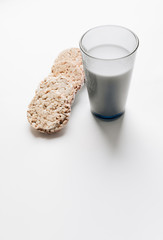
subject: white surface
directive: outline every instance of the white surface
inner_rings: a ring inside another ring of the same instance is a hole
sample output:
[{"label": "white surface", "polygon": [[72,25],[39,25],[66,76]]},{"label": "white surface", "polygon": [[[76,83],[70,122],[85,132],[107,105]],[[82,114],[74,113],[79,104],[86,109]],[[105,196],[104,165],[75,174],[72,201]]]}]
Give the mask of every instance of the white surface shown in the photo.
[{"label": "white surface", "polygon": [[[120,240],[135,240],[139,239],[158,240],[163,239],[163,146],[162,142],[163,124],[163,57],[163,21],[161,0],[150,1],[144,0],[131,1],[127,0],[103,1],[77,1],[73,0],[65,1],[32,1],[0,0],[0,72],[1,86],[0,101],[1,105],[0,172],[0,240],[55,240],[91,240]],[[127,105],[124,117],[116,121],[108,123],[94,118],[90,113],[86,89],[84,87],[74,105],[69,123],[65,130],[53,136],[45,136],[31,130],[26,118],[26,109],[38,84],[49,72],[54,59],[61,50],[73,46],[78,46],[78,42],[82,34],[90,28],[102,24],[118,24],[132,29],[140,39],[140,43]]]}]

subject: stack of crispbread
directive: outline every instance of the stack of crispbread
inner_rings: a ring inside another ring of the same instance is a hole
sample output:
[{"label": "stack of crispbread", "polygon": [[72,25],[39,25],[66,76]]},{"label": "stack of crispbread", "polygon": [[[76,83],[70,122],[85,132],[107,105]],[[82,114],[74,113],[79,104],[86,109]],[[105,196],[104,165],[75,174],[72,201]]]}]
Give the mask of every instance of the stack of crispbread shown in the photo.
[{"label": "stack of crispbread", "polygon": [[81,54],[79,48],[72,48],[61,52],[55,61],[52,67],[50,75],[41,82],[38,88],[35,93],[35,95],[28,107],[27,114],[28,120],[32,127],[41,132],[46,133],[53,133],[58,131],[62,129],[68,122],[71,111],[71,106],[74,100],[75,95],[82,86],[84,82],[84,74]]}]

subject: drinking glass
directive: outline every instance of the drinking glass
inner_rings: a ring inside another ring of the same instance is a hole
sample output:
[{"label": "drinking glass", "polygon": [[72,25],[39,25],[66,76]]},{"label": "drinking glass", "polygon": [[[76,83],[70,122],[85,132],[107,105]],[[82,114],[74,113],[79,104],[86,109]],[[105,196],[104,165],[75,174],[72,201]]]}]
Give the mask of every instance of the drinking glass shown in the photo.
[{"label": "drinking glass", "polygon": [[82,55],[83,63],[85,74],[86,82],[90,103],[91,110],[94,115],[101,118],[111,119],[115,119],[121,116],[124,112],[131,78],[136,54],[139,44],[139,40],[137,36],[130,30],[124,27],[120,26],[108,25],[104,25],[93,28],[89,30],[82,36],[79,44]]}]

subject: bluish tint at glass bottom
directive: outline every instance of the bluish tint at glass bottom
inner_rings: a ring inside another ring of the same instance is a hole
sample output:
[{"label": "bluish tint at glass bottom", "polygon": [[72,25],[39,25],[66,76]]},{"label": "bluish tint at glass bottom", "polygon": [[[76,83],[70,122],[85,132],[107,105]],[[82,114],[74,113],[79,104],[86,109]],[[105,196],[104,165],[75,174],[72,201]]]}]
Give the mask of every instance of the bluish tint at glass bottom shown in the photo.
[{"label": "bluish tint at glass bottom", "polygon": [[110,116],[106,116],[99,114],[98,114],[94,112],[92,112],[92,114],[99,118],[107,120],[115,120],[120,117],[125,113],[123,112]]}]

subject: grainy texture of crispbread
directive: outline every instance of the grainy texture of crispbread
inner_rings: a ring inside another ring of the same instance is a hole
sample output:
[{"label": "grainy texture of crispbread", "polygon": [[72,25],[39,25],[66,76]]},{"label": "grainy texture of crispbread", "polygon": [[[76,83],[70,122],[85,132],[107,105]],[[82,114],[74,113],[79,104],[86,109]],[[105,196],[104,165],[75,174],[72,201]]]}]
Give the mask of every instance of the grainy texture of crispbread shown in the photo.
[{"label": "grainy texture of crispbread", "polygon": [[43,81],[42,81],[39,87],[36,91],[36,93],[34,97],[28,107],[27,116],[28,120],[32,127],[44,133],[52,133],[56,132],[60,130],[67,124],[71,110],[71,103],[73,99],[73,88],[72,86],[67,79],[61,76],[62,77],[55,78],[50,76]]},{"label": "grainy texture of crispbread", "polygon": [[73,61],[78,65],[82,65],[82,56],[79,48],[71,48],[67,49],[63,51],[60,53],[55,61],[55,62],[59,62],[64,60],[64,61],[68,60],[69,61]]},{"label": "grainy texture of crispbread", "polygon": [[54,75],[50,74],[49,74],[47,78],[46,78],[40,83],[38,89],[37,87],[36,93],[41,90],[48,90],[52,92],[53,91],[57,96],[57,94],[65,96],[67,100],[71,105],[73,101],[75,96],[74,91],[74,89],[72,84],[66,77],[59,75],[61,76],[54,77]]},{"label": "grainy texture of crispbread", "polygon": [[62,75],[66,77],[72,84],[74,88],[75,93],[81,88],[84,83],[84,73],[80,66],[76,65],[76,63],[72,61],[70,61],[66,60],[68,61],[63,61],[55,62],[53,66],[52,67],[52,73],[54,76],[58,76]]}]

